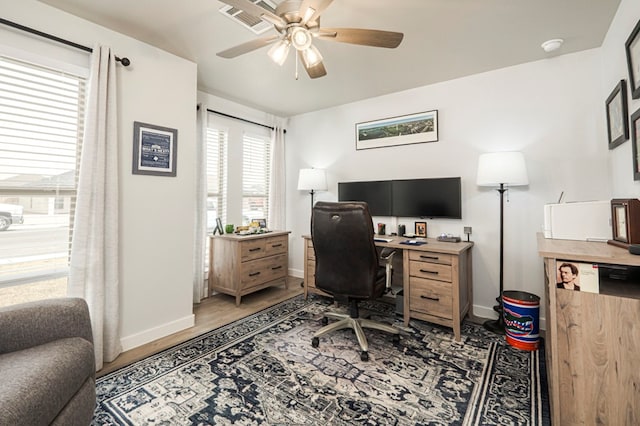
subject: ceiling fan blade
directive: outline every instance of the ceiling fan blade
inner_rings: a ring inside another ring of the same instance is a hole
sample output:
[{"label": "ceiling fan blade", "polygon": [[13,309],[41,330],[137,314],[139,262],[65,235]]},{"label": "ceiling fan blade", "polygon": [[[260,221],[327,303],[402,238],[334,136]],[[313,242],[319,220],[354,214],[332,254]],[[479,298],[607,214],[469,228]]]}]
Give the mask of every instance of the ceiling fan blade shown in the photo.
[{"label": "ceiling fan blade", "polygon": [[[303,0],[298,14],[302,17],[301,25],[304,25],[308,22],[312,22],[316,21],[319,17],[334,0]],[[310,7],[313,10],[309,11]]]},{"label": "ceiling fan blade", "polygon": [[339,42],[377,47],[392,48],[396,48],[401,42],[403,38],[403,33],[368,29],[346,28],[322,28],[316,37],[326,40],[331,40]]},{"label": "ceiling fan blade", "polygon": [[233,58],[260,48],[272,43],[279,39],[279,35],[273,35],[266,37],[255,39],[225,50],[217,53],[216,55],[223,58]]},{"label": "ceiling fan blade", "polygon": [[247,13],[256,17],[264,20],[275,25],[284,26],[286,25],[286,21],[277,15],[247,0],[220,0],[221,2],[241,10]]},{"label": "ceiling fan blade", "polygon": [[299,62],[302,63],[310,78],[313,79],[325,76],[327,73],[322,61],[318,62],[315,66],[307,67],[302,57],[302,52],[298,51]]}]

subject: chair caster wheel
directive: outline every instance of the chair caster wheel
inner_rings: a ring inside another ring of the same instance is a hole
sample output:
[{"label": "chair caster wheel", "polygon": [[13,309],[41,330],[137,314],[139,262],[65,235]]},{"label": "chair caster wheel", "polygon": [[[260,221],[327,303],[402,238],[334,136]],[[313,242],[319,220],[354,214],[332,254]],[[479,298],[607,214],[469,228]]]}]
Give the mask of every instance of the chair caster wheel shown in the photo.
[{"label": "chair caster wheel", "polygon": [[324,327],[325,326],[328,324],[328,319],[327,317],[323,317],[321,321],[321,323]]},{"label": "chair caster wheel", "polygon": [[398,346],[400,343],[400,338],[399,334],[394,334],[393,337],[393,342],[394,346]]},{"label": "chair caster wheel", "polygon": [[369,358],[368,352],[364,351],[362,351],[361,354],[361,360],[366,362],[367,360],[368,362]]},{"label": "chair caster wheel", "polygon": [[313,337],[312,340],[312,347],[317,348],[319,345],[319,338],[317,337]]}]

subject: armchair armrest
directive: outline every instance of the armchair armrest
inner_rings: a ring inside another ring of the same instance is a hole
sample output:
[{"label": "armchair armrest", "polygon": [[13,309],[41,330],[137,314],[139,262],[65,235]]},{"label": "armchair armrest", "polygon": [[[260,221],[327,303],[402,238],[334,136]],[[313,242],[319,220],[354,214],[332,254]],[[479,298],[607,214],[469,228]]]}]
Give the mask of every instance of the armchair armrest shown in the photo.
[{"label": "armchair armrest", "polygon": [[60,298],[32,302],[0,308],[0,354],[25,349],[63,338],[72,337],[82,337],[93,344],[91,323],[87,303],[81,298]]}]

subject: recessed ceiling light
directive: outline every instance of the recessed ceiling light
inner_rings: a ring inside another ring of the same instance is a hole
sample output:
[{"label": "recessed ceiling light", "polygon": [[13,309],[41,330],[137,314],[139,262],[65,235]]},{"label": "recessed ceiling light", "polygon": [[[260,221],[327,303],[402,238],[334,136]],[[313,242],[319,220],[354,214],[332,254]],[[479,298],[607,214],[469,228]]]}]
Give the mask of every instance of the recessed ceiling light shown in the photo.
[{"label": "recessed ceiling light", "polygon": [[550,39],[552,40],[545,41],[541,46],[544,50],[544,51],[548,53],[556,50],[562,46],[564,40],[562,39]]}]

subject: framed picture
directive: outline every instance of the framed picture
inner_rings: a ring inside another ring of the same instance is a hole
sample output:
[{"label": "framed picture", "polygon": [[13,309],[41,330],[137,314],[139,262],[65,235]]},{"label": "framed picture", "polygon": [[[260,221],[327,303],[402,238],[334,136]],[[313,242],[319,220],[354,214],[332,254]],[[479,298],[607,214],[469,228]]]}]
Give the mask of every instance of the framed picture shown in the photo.
[{"label": "framed picture", "polygon": [[216,227],[213,233],[215,236],[216,232],[219,232],[220,236],[224,234],[224,230],[221,219],[220,218],[216,218]]},{"label": "framed picture", "polygon": [[177,130],[173,129],[139,122],[134,122],[133,149],[133,163],[132,174],[138,174],[175,177],[176,173],[177,151]]},{"label": "framed picture", "polygon": [[640,109],[639,109],[631,115],[631,126],[632,144],[633,166],[633,172],[634,180],[640,180]]},{"label": "framed picture", "polygon": [[266,219],[255,219],[256,222],[258,222],[260,228],[266,228]]},{"label": "framed picture", "polygon": [[610,150],[621,144],[629,138],[628,114],[627,103],[626,85],[625,80],[621,80],[615,87],[609,96],[606,101],[606,114],[607,122],[608,144]]},{"label": "framed picture", "polygon": [[434,110],[408,115],[395,117],[360,123],[356,123],[356,150],[360,150],[394,146],[438,141],[438,111]]},{"label": "framed picture", "polygon": [[427,223],[425,222],[415,222],[415,235],[418,237],[427,237]]},{"label": "framed picture", "polygon": [[630,85],[633,99],[640,98],[640,22],[639,20],[635,27],[631,33],[625,44],[626,53],[629,75]]}]

